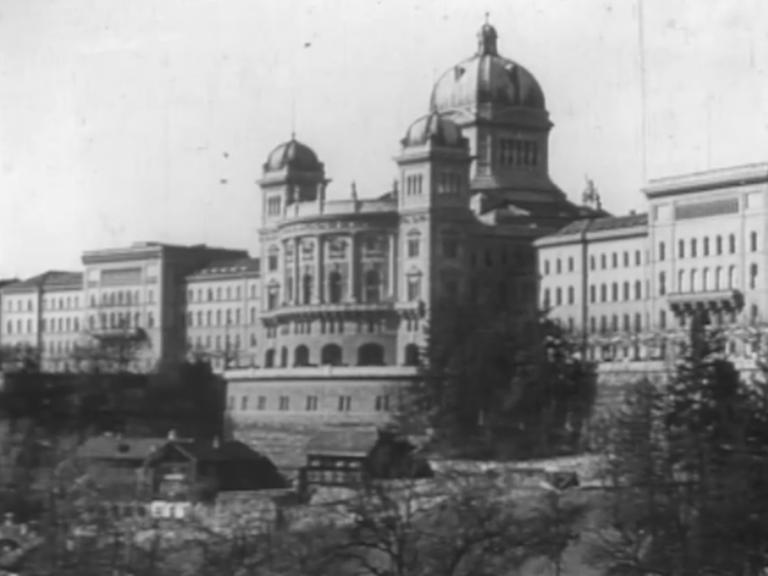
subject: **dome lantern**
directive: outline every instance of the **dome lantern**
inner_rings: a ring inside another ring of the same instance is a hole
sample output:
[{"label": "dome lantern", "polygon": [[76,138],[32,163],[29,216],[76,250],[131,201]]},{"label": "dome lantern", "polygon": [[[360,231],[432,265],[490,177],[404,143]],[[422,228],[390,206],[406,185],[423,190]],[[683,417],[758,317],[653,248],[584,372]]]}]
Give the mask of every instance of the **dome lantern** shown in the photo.
[{"label": "dome lantern", "polygon": [[478,34],[478,56],[490,55],[494,56],[498,56],[497,43],[497,33],[494,27],[489,24],[489,15],[486,11],[485,17],[486,19]]}]

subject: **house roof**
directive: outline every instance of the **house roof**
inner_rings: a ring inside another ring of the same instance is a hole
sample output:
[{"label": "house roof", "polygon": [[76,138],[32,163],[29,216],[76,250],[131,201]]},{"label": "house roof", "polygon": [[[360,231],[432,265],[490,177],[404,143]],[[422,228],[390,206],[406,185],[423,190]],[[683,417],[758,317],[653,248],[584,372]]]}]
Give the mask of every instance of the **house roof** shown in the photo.
[{"label": "house roof", "polygon": [[75,287],[82,287],[83,275],[81,272],[50,270],[43,273],[18,282],[11,283],[6,285],[4,289],[15,290],[22,290],[40,288]]},{"label": "house roof", "polygon": [[643,226],[647,226],[648,222],[648,216],[645,212],[641,214],[634,214],[591,219],[585,219],[574,221],[553,234],[555,236],[562,236],[579,234],[585,231],[591,232],[609,231]]},{"label": "house roof", "polygon": [[354,457],[366,457],[379,439],[379,432],[374,428],[368,429],[350,428],[348,429],[338,429],[321,431],[312,437],[307,444],[306,451],[307,455],[320,455]]},{"label": "house roof", "polygon": [[86,459],[113,460],[144,460],[154,451],[168,442],[167,438],[126,438],[106,435],[89,438],[77,449],[77,456]]},{"label": "house roof", "polygon": [[209,442],[199,442],[188,439],[148,438],[128,438],[112,436],[98,436],[86,440],[78,449],[77,453],[78,457],[89,459],[112,460],[144,460],[151,455],[167,447],[175,447],[188,454],[197,460],[210,461],[234,461],[263,460],[265,456],[253,450],[243,443],[238,441],[230,441],[221,443],[217,446]]},{"label": "house roof", "polygon": [[243,273],[254,272],[258,273],[260,269],[260,260],[257,258],[240,258],[234,259],[220,260],[213,262],[201,269],[196,271],[188,276],[188,278],[202,279],[202,278]]}]

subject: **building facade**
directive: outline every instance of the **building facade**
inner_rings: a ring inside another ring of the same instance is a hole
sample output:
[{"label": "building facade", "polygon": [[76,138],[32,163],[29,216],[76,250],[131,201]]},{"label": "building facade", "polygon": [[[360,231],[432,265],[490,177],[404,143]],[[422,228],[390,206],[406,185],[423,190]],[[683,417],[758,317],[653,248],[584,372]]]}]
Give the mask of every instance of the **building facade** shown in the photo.
[{"label": "building facade", "polygon": [[536,242],[541,277],[540,305],[581,339],[585,355],[604,362],[672,362],[682,343],[688,341],[688,330],[694,315],[728,334],[728,350],[733,357],[748,364],[760,347],[768,302],[765,272],[768,263],[765,240],[768,229],[768,164],[756,164],[652,180],[644,191],[648,202],[648,214],[578,221]]},{"label": "building facade", "polygon": [[261,292],[259,259],[243,258],[236,260],[227,260],[214,262],[186,277],[186,323],[187,345],[193,357],[210,361],[214,370],[219,371],[245,366],[256,366],[259,362],[258,350],[263,331],[260,320],[260,298]]},{"label": "building facade", "polygon": [[384,420],[396,405],[399,389],[416,377],[419,351],[426,344],[426,327],[441,303],[466,304],[510,312],[521,334],[536,320],[537,276],[534,240],[595,211],[570,203],[548,174],[548,140],[551,126],[541,87],[527,69],[498,54],[496,29],[486,23],[479,32],[477,53],[442,74],[434,86],[424,114],[406,129],[396,161],[396,176],[393,188],[378,194],[359,195],[354,183],[346,199],[330,199],[325,167],[314,150],[293,137],[268,154],[260,182],[262,206],[260,248],[262,295],[259,315],[264,329],[258,368],[228,371],[231,418],[242,423]]},{"label": "building facade", "polygon": [[0,305],[3,311],[0,326],[0,343],[5,351],[14,351],[14,362],[5,362],[5,368],[12,369],[28,358],[45,371],[65,371],[85,369],[90,363],[105,360],[96,353],[97,349],[109,349],[111,354],[119,356],[121,348],[126,348],[126,358],[109,358],[111,368],[139,371],[148,371],[176,364],[189,357],[187,326],[187,278],[215,261],[240,261],[247,257],[248,252],[199,246],[178,246],[147,242],[123,248],[89,251],[83,253],[84,272],[50,271],[23,281],[9,283],[0,288]]}]

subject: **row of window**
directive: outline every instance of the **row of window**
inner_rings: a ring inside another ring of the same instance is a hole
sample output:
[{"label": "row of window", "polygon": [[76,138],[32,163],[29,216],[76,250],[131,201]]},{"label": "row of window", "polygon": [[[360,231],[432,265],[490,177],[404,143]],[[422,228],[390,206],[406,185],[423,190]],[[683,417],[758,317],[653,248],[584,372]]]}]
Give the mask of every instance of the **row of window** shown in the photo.
[{"label": "row of window", "polygon": [[[187,311],[187,327],[229,326],[242,324],[242,312],[239,307],[234,309],[225,309],[209,310]],[[248,320],[251,325],[256,324],[258,320],[258,313],[256,307],[250,307]]]},{"label": "row of window", "polygon": [[[100,306],[128,306],[141,304],[141,296],[139,290],[120,290],[115,292],[101,293],[100,298]],[[155,300],[154,290],[150,289],[147,292],[147,303],[153,304]],[[96,294],[90,295],[90,305],[93,309],[99,306]]]},{"label": "row of window", "polygon": [[[239,301],[242,297],[241,285],[235,286],[227,286],[223,288],[220,286],[215,289],[211,288],[204,289],[200,288],[195,289],[189,288],[187,292],[187,302],[209,302],[235,299]],[[257,287],[255,283],[250,285],[249,297],[253,299],[257,298]]]},{"label": "row of window", "polygon": [[281,197],[276,195],[277,196],[272,196],[267,199],[267,215],[272,216],[280,215],[282,202]]},{"label": "row of window", "polygon": [[405,192],[406,196],[410,196],[421,195],[423,190],[423,175],[419,174],[417,175],[410,175],[405,178]]},{"label": "row of window", "polygon": [[[77,317],[55,318],[43,318],[41,329],[44,332],[78,332],[80,329],[80,323]],[[6,325],[6,334],[30,334],[36,332],[33,319],[29,318],[24,321],[20,319],[14,320],[7,320]]]},{"label": "row of window", "polygon": [[[693,292],[714,290],[731,289],[737,288],[736,265],[731,265],[727,269],[719,266],[712,269],[706,267],[701,269],[677,270],[677,292]],[[750,263],[747,283],[748,289],[757,289],[758,279],[758,267],[757,263]],[[662,271],[658,277],[658,290],[660,295],[667,294],[666,273]],[[726,272],[728,277],[723,277]]]},{"label": "row of window", "polygon": [[[631,258],[631,252],[625,250],[621,255],[621,260],[619,253],[615,252],[610,254],[610,268],[619,268],[620,266],[626,268],[631,266],[633,261],[635,266],[642,266],[642,254],[640,250],[634,250],[634,259]],[[600,269],[609,269],[608,253],[604,253],[599,255]],[[597,270],[597,257],[593,254],[590,258],[590,270]]]},{"label": "row of window", "polygon": [[[123,329],[138,328],[143,326],[142,319],[142,314],[139,312],[132,313],[128,312],[112,312],[108,313],[102,312],[97,315],[93,314],[89,315],[88,320],[88,324],[89,330],[94,330],[98,327],[100,329]],[[149,311],[146,315],[146,328],[154,328],[155,324],[155,317],[153,312]]]},{"label": "row of window", "polygon": [[[714,246],[711,248],[709,236],[701,238],[701,256],[722,255],[724,251],[724,237],[718,234],[714,239]],[[683,239],[678,239],[678,258],[695,258],[699,256],[699,239],[693,238],[687,242]],[[751,252],[757,252],[759,244],[758,232],[752,231],[749,235],[749,248]],[[729,254],[736,254],[736,236],[730,233],[727,237],[727,248]],[[658,258],[661,262],[666,259],[666,247],[664,242],[659,242],[658,249]]]},{"label": "row of window", "polygon": [[462,190],[463,175],[455,172],[442,172],[438,174],[437,183],[437,194],[457,194]]},{"label": "row of window", "polygon": [[[385,412],[390,410],[390,399],[389,395],[377,395],[374,400],[374,410],[378,412]],[[336,408],[338,412],[350,412],[352,407],[352,397],[348,395],[341,395],[337,397]],[[308,412],[314,412],[319,410],[319,397],[315,395],[309,395],[305,397],[304,410]],[[291,410],[291,397],[286,395],[282,395],[277,398],[277,409],[280,411],[287,411]],[[256,398],[255,410],[264,411],[271,409],[270,408],[267,396],[261,395]],[[251,409],[250,396],[244,395],[240,397],[239,408],[240,411],[247,411]],[[230,412],[235,410],[236,397],[230,396],[228,400],[228,408]]]},{"label": "row of window", "polygon": [[[591,255],[589,258],[589,265],[591,270],[597,269],[599,260],[600,269],[617,268],[621,266],[626,267],[631,267],[633,260],[635,266],[642,266],[642,254],[640,250],[634,250],[634,261],[630,251],[608,253],[604,253],[599,255]],[[560,274],[566,272],[573,272],[575,269],[575,261],[572,256],[565,259],[565,266],[562,258],[557,258],[551,263],[549,259],[543,261],[542,272],[544,275],[555,274]]]},{"label": "row of window", "polygon": [[[384,349],[381,345],[374,343],[366,343],[357,348],[356,366],[381,366],[385,364]],[[321,348],[319,358],[319,364],[334,366],[346,365],[342,349],[339,345],[330,343]],[[302,344],[295,347],[292,356],[292,366],[296,367],[318,365],[312,362],[309,348]],[[411,343],[404,347],[404,365],[415,366],[419,364],[419,350],[416,344]],[[265,351],[264,368],[272,368],[277,366],[277,351],[273,347]],[[280,349],[279,367],[288,367],[291,361],[288,348],[284,346]]]},{"label": "row of window", "polygon": [[530,166],[534,166],[538,164],[539,155],[537,142],[517,139],[501,138],[499,141],[499,162],[503,165]]},{"label": "row of window", "polygon": [[[197,336],[188,340],[188,346],[192,349],[200,351],[214,351],[218,352],[241,349],[242,344],[240,334],[231,335],[226,334],[223,336],[218,334],[214,337],[210,335],[202,336]],[[250,347],[257,347],[257,338],[255,333],[251,333],[249,339]]]},{"label": "row of window", "polygon": [[[621,332],[640,332],[644,327],[642,313],[628,314],[620,314],[594,316],[589,317],[588,332],[595,334],[601,334]],[[736,314],[722,311],[711,312],[711,320],[714,325],[721,326],[727,321],[736,322]],[[659,310],[658,328],[666,329],[668,323],[667,310]],[[757,304],[751,304],[748,313],[750,321],[756,321],[759,317],[759,308]],[[574,331],[575,323],[573,318],[569,316],[564,324],[559,318],[555,320],[570,332]],[[678,318],[680,327],[685,327],[686,323],[685,315]],[[650,317],[646,312],[645,328],[650,328]]]},{"label": "row of window", "polygon": [[[75,309],[79,307],[79,296],[62,296],[60,297],[49,297],[43,298],[42,303],[43,309],[56,310]],[[20,312],[24,311],[31,312],[35,310],[34,298],[25,297],[23,298],[6,298],[6,310],[9,312]]]},{"label": "row of window", "polygon": [[[383,286],[378,273],[375,269],[365,273],[362,298],[361,302],[375,303],[380,302]],[[335,271],[329,274],[328,285],[328,303],[341,303],[345,293],[343,280],[341,274]],[[408,275],[406,281],[406,297],[408,301],[418,301],[421,297],[421,273],[415,272]],[[313,304],[314,278],[311,274],[305,274],[302,278],[300,298],[296,303],[306,305]],[[266,306],[267,310],[276,310],[280,303],[280,284],[276,281],[272,281],[267,287],[267,297]],[[286,301],[282,305],[286,305],[293,300],[293,282],[286,282]]]}]

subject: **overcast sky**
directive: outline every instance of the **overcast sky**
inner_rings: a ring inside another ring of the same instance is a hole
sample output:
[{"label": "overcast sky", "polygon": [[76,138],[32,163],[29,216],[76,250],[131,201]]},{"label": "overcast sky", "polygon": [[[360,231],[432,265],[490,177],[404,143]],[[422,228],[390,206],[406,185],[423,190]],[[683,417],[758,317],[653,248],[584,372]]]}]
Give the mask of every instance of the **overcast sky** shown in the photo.
[{"label": "overcast sky", "polygon": [[314,147],[332,180],[330,196],[347,196],[353,179],[361,196],[388,191],[396,172],[392,159],[410,122],[427,111],[431,85],[441,72],[474,53],[485,10],[498,31],[500,52],[526,66],[542,84],[553,123],[550,166],[553,179],[574,199],[580,199],[586,174],[595,181],[608,209],[618,214],[645,206],[641,188],[646,178],[765,160],[768,143],[768,1],[644,0],[647,132],[647,171],[642,170],[641,83],[637,1],[579,0],[270,0],[0,0],[0,276],[27,276],[49,269],[79,269],[82,250],[118,246],[141,240],[220,245],[255,250],[260,203],[256,181],[269,150],[290,137],[293,115],[298,139]]}]

